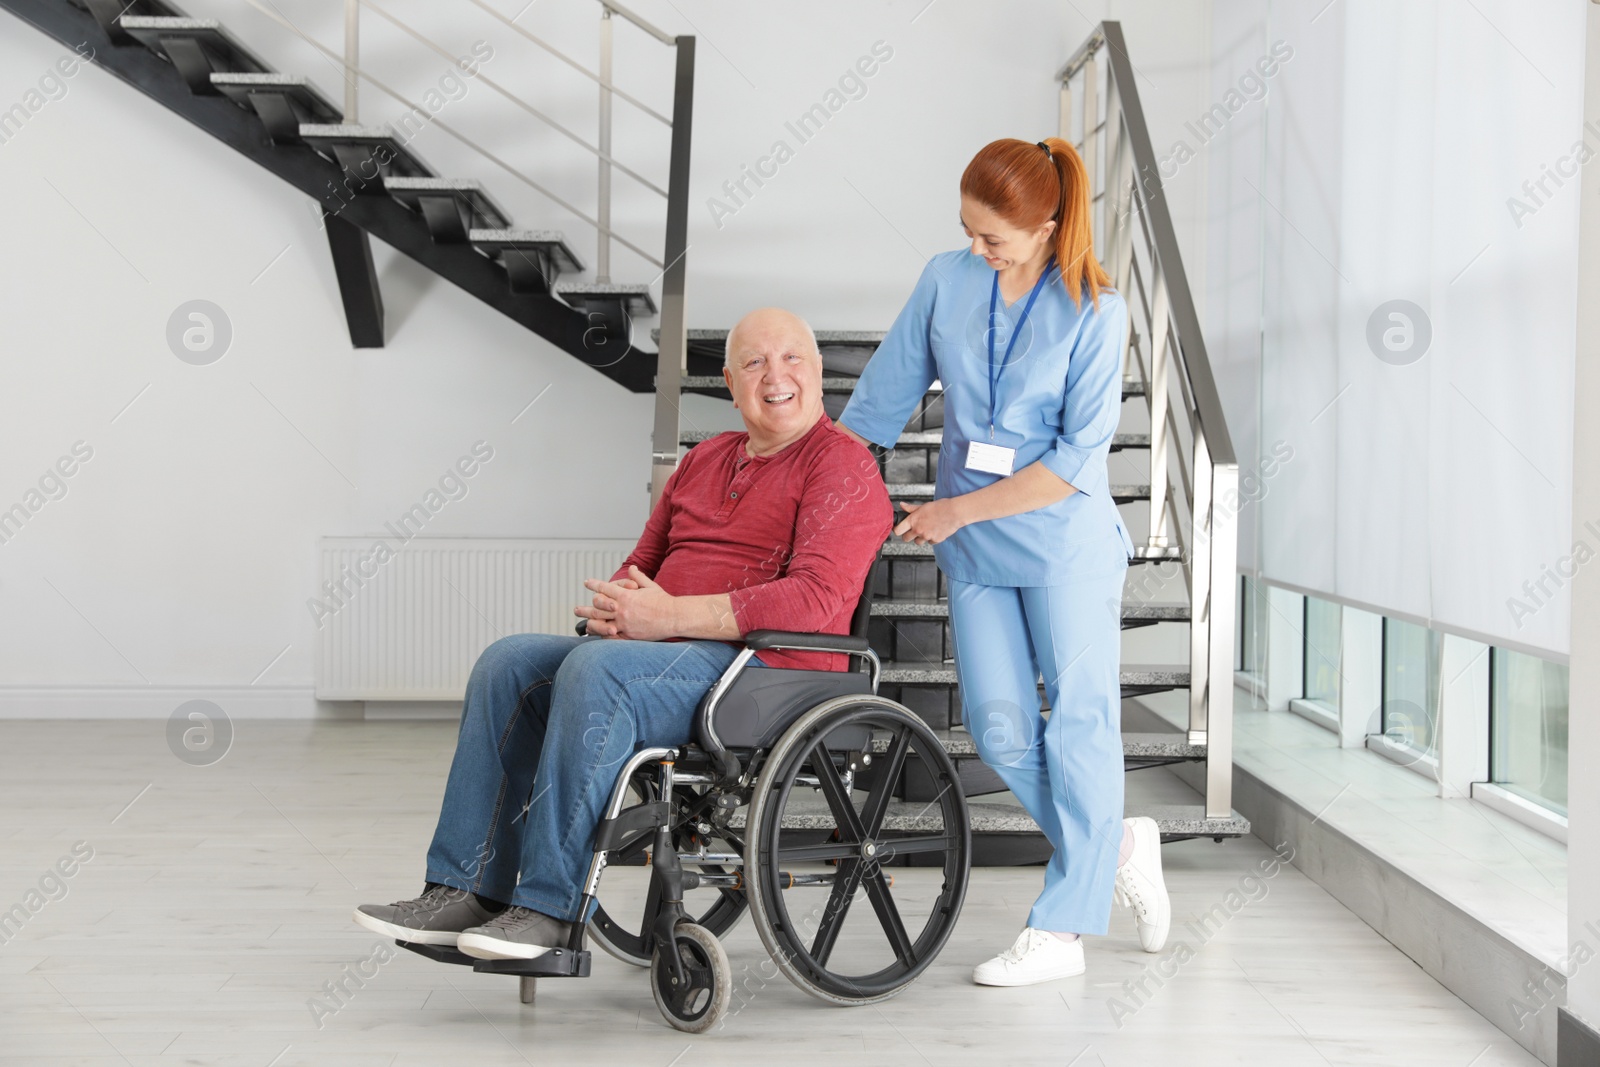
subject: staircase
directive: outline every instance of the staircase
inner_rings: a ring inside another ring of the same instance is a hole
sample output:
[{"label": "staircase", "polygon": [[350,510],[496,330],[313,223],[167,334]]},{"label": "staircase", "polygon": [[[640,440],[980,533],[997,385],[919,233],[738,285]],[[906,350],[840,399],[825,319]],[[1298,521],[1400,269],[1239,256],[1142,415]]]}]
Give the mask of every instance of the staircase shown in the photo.
[{"label": "staircase", "polygon": [[[1233,686],[1237,467],[1161,187],[1161,181],[1119,23],[1101,23],[1060,72],[1060,136],[1077,145],[1092,179],[1098,256],[1129,305],[1130,328],[1124,353],[1122,430],[1114,436],[1112,451],[1148,456],[1148,478],[1110,489],[1130,531],[1149,531],[1130,561],[1130,581],[1150,566],[1181,571],[1185,601],[1153,604],[1138,596],[1124,596],[1122,628],[1166,627],[1188,630],[1189,661],[1175,664],[1123,664],[1120,680],[1124,699],[1171,692],[1187,695],[1187,728],[1123,734],[1126,771],[1191,762],[1205,765],[1205,797],[1197,804],[1129,805],[1129,813],[1153,816],[1166,840],[1246,836],[1250,823],[1231,808],[1231,718]],[[971,805],[975,864],[1042,863],[1051,850],[1035,823],[978,755],[963,725],[950,639],[947,590],[930,548],[890,539],[884,546],[872,607],[871,644],[883,659],[880,692],[916,712],[935,729],[956,765]],[[877,457],[892,500],[932,498],[942,436],[943,400],[936,383],[891,450]],[[836,420],[882,333],[820,332],[825,410]],[[933,794],[927,775],[908,765],[886,826],[910,832]],[[701,367],[719,361],[727,331],[691,330],[686,351]],[[682,377],[681,391],[728,397],[722,378],[703,374]],[[658,390],[658,429],[667,411],[675,427],[677,403]],[[692,447],[712,434],[699,431],[678,434],[679,445]]]},{"label": "staircase", "polygon": [[[952,656],[946,583],[935,563],[932,548],[890,539],[883,546],[872,608],[870,642],[882,661],[879,693],[912,709],[934,729],[955,763],[971,809],[975,864],[993,866],[1044,862],[1052,848],[997,775],[978,757],[970,734],[962,726],[960,698]],[[943,395],[935,388],[925,398],[892,451],[878,453],[879,467],[894,501],[932,498],[943,428]],[[836,420],[882,333],[818,331],[824,366],[824,409]],[[1208,816],[1203,805],[1165,804],[1127,810],[1156,818],[1166,842],[1196,837],[1224,838],[1249,834],[1249,822],[1231,810],[1221,817]],[[1124,734],[1124,766],[1129,771],[1184,762],[1206,762],[1207,746],[1175,732]],[[914,763],[908,767],[885,824],[890,830],[911,832],[934,795],[929,779]],[[1123,666],[1121,674],[1123,697],[1188,689],[1192,675],[1186,664]],[[1128,598],[1123,605],[1123,627],[1188,626],[1193,608],[1188,603],[1154,604]],[[721,361],[726,330],[689,330],[688,349],[693,358]],[[1146,391],[1141,381],[1124,381],[1124,423],[1146,423]],[[1151,493],[1148,484],[1113,485],[1113,497],[1130,513],[1140,505],[1148,509]],[[731,399],[721,376],[684,376],[682,391]],[[1149,433],[1117,433],[1113,451],[1149,450]],[[690,448],[719,431],[681,431],[680,445]],[[1171,555],[1145,552],[1129,560],[1132,567],[1152,566]],[[804,806],[795,809],[794,818],[804,819]]]},{"label": "staircase", "polygon": [[[359,69],[349,48],[343,57],[305,37],[347,72],[346,108],[341,109],[304,76],[277,71],[214,19],[192,18],[167,0],[0,0],[0,6],[72,49],[86,43],[95,63],[275,174],[320,203],[352,342],[358,348],[384,345],[383,306],[368,239],[375,236],[633,392],[650,392],[661,362],[677,370],[684,358],[682,350],[690,122],[695,38],[668,36],[619,5],[601,0],[601,75],[566,60],[600,84],[602,122],[600,145],[583,145],[599,158],[600,207],[596,218],[563,204],[598,229],[597,266],[591,278],[575,279],[587,269],[563,233],[519,228],[479,182],[439,175],[396,128],[361,124],[346,116],[358,81],[367,80],[419,113],[419,107]],[[667,199],[665,249],[659,259],[612,231],[608,222],[612,167],[633,174],[610,157],[610,107],[613,94],[636,104],[673,128],[667,189],[638,179]],[[610,23],[615,13],[677,51],[672,117],[667,120],[610,83]],[[662,352],[652,354],[632,345],[632,318],[657,313],[649,284],[613,282],[609,276],[609,249],[615,240],[662,269]],[[484,152],[487,158],[560,203],[538,183]],[[298,33],[272,5],[247,1]],[[429,120],[476,149],[439,120]],[[361,6],[351,1],[346,18]]]}]

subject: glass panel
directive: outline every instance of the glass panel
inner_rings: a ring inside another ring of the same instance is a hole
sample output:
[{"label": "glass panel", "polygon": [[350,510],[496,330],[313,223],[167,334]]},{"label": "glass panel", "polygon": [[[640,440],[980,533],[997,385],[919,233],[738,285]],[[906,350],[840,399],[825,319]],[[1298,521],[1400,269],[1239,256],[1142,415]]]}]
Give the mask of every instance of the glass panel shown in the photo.
[{"label": "glass panel", "polygon": [[1267,625],[1267,608],[1266,601],[1268,590],[1265,584],[1246,576],[1242,576],[1239,609],[1241,621],[1240,650],[1240,668],[1243,672],[1261,674],[1265,667],[1265,648]]},{"label": "glass panel", "polygon": [[1341,610],[1340,605],[1313,597],[1307,597],[1305,603],[1304,697],[1324,702],[1337,708],[1339,699],[1341,633]]},{"label": "glass panel", "polygon": [[1391,743],[1417,753],[1437,754],[1436,728],[1442,635],[1421,626],[1386,618],[1384,624],[1382,730]]},{"label": "glass panel", "polygon": [[1568,668],[1530,655],[1494,648],[1492,665],[1493,683],[1491,698],[1491,780],[1525,797],[1565,815],[1567,799]]}]

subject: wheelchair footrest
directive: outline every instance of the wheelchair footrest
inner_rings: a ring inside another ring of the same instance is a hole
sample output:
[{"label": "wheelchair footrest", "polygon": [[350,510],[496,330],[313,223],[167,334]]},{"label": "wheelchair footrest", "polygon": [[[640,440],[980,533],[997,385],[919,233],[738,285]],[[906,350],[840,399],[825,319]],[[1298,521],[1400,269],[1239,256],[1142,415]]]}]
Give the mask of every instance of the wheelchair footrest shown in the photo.
[{"label": "wheelchair footrest", "polygon": [[480,959],[472,960],[476,972],[513,975],[527,977],[589,977],[591,968],[591,953],[587,950],[575,952],[567,949],[553,949],[534,959],[500,959],[496,960]]},{"label": "wheelchair footrest", "polygon": [[396,940],[396,945],[438,962],[460,965],[472,966],[481,961],[458,950],[454,947],[413,943]]}]

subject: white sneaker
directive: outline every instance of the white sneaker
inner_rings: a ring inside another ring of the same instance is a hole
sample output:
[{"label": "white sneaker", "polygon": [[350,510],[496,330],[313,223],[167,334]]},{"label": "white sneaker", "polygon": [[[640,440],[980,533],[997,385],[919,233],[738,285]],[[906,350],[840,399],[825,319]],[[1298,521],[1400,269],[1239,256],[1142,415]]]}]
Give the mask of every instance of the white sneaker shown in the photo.
[{"label": "white sneaker", "polygon": [[1146,817],[1124,819],[1124,824],[1133,835],[1133,848],[1128,863],[1118,868],[1115,881],[1115,892],[1118,902],[1133,909],[1142,947],[1146,952],[1157,953],[1164,947],[1169,933],[1171,918],[1171,904],[1162,873],[1159,827],[1153,819]]},{"label": "white sneaker", "polygon": [[1085,967],[1082,937],[1066,942],[1052,933],[1028,927],[1021,934],[1011,948],[974,968],[973,980],[976,984],[992,986],[1023,986],[1083,974]]}]

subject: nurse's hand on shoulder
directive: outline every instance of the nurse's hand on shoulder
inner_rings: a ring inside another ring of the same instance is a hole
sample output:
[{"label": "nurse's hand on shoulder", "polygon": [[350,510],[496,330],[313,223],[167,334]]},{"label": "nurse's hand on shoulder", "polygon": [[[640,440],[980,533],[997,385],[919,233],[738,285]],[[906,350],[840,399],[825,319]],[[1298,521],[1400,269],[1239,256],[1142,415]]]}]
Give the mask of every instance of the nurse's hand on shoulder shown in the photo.
[{"label": "nurse's hand on shoulder", "polygon": [[937,544],[947,539],[966,524],[954,499],[946,498],[923,503],[902,502],[899,506],[909,514],[894,529],[893,533],[906,541],[918,544]]}]

